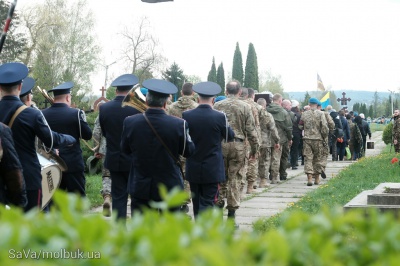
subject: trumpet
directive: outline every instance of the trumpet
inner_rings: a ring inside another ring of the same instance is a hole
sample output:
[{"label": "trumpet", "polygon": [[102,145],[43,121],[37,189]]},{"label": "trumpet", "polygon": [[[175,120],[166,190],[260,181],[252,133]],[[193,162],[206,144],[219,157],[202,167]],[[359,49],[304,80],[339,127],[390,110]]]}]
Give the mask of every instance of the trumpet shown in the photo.
[{"label": "trumpet", "polygon": [[122,107],[127,106],[133,107],[134,108],[143,113],[144,112],[148,109],[148,107],[145,102],[146,102],[146,98],[141,91],[140,88],[139,84],[138,84],[132,88],[125,97],[122,102]]}]

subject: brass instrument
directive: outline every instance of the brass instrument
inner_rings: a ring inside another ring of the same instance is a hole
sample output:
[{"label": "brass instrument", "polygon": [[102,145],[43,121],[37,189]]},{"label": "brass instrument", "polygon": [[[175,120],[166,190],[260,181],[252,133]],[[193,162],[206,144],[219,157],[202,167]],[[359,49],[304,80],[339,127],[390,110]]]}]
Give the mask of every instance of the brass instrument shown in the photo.
[{"label": "brass instrument", "polygon": [[[46,90],[42,89],[38,86],[37,87],[38,90],[43,96],[51,105],[54,104],[54,98],[48,94]],[[97,144],[96,146],[92,148],[89,144],[88,142],[83,139],[81,139],[84,144],[91,150],[93,151],[97,150],[100,145],[97,140],[93,139]]]},{"label": "brass instrument", "polygon": [[148,107],[145,102],[146,102],[146,98],[141,92],[139,84],[138,84],[132,88],[125,97],[122,102],[122,107],[126,106],[130,106],[134,108],[143,113],[144,112],[148,109]]},{"label": "brass instrument", "polygon": [[52,105],[54,102],[54,98],[49,95],[48,94],[46,90],[42,89],[38,86],[37,87],[38,91],[42,94],[45,99]]}]

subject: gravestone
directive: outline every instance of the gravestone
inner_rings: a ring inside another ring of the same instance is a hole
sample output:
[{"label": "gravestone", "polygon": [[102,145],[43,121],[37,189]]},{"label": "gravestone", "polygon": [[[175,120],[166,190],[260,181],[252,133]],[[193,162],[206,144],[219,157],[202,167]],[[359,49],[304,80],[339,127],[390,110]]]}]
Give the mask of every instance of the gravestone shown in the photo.
[{"label": "gravestone", "polygon": [[375,188],[376,189],[363,191],[344,206],[344,210],[356,209],[365,208],[375,208],[383,212],[390,212],[394,213],[398,217],[400,217],[400,183],[382,183]]}]

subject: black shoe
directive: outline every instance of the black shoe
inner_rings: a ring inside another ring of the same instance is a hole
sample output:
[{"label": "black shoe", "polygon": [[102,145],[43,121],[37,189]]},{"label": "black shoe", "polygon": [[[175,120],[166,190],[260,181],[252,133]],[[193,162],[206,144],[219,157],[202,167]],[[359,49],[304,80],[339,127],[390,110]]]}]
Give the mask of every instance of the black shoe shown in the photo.
[{"label": "black shoe", "polygon": [[323,179],[326,179],[326,175],[324,171],[322,171],[321,176]]},{"label": "black shoe", "polygon": [[185,204],[180,207],[180,212],[187,213],[189,212],[189,208],[187,204]]},{"label": "black shoe", "polygon": [[227,218],[233,221],[234,222],[234,226],[236,230],[239,229],[239,225],[240,224],[236,223],[235,218],[235,210],[228,210],[228,213]]},{"label": "black shoe", "polygon": [[299,168],[295,166],[293,168],[292,166],[292,170],[297,170]]}]

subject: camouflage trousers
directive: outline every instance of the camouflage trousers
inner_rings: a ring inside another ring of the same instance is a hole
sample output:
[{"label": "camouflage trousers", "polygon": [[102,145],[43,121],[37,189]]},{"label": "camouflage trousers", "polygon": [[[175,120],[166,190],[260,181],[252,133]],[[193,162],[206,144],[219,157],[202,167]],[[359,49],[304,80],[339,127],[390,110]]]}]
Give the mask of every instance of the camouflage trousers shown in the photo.
[{"label": "camouflage trousers", "polygon": [[[191,201],[191,194],[190,185],[188,181],[184,179],[184,192],[187,193],[188,197],[188,199],[186,203],[187,204],[189,204]],[[184,174],[185,174],[186,158],[181,156],[180,155],[180,160],[182,169]]]},{"label": "camouflage trousers", "polygon": [[[328,145],[329,141],[329,137],[328,137],[323,140],[325,141],[321,141],[322,144],[324,148],[322,152],[322,156],[325,158],[322,163],[323,165],[323,170],[324,172],[327,164],[327,159],[329,155],[329,149]],[[303,152],[304,150],[304,145],[303,147]]]},{"label": "camouflage trousers", "polygon": [[290,151],[289,142],[285,142],[281,144],[281,148],[282,152],[281,154],[280,161],[279,169],[280,179],[282,180],[287,178],[287,169],[289,165],[289,161]]},{"label": "camouflage trousers", "polygon": [[111,178],[110,171],[106,168],[104,166],[104,157],[102,160],[102,166],[103,164],[102,171],[102,187],[101,191],[100,191],[103,197],[106,195],[111,195]]},{"label": "camouflage trousers", "polygon": [[271,158],[270,175],[270,179],[273,180],[277,180],[278,175],[279,177],[279,172],[281,160],[282,150],[282,146],[278,149],[273,149],[272,151]]},{"label": "camouflage trousers", "polygon": [[229,142],[222,144],[222,150],[224,159],[225,171],[227,180],[220,184],[220,189],[218,198],[218,202],[222,202],[226,197],[227,201],[227,210],[235,210],[239,208],[240,204],[240,198],[242,190],[242,185],[245,181],[245,163],[246,151],[245,144],[240,142]]},{"label": "camouflage trousers", "polygon": [[251,150],[249,145],[247,142],[246,147],[246,159],[244,172],[246,173],[246,180],[249,182],[254,182],[257,180],[258,176],[258,153],[255,160],[249,160]]},{"label": "camouflage trousers", "polygon": [[323,141],[319,140],[310,140],[307,139],[303,140],[303,153],[305,158],[304,171],[307,174],[321,174],[325,169],[327,158],[327,151],[326,153],[327,148],[323,143]]},{"label": "camouflage trousers", "polygon": [[272,158],[271,158],[274,147],[260,147],[259,154],[258,163],[258,174],[260,178],[261,179],[265,179],[269,177],[270,168],[271,166],[271,162]]}]

